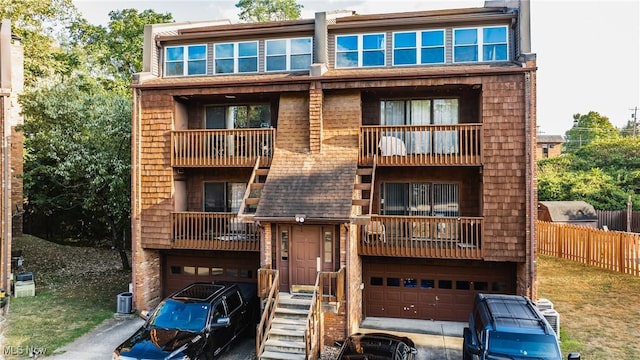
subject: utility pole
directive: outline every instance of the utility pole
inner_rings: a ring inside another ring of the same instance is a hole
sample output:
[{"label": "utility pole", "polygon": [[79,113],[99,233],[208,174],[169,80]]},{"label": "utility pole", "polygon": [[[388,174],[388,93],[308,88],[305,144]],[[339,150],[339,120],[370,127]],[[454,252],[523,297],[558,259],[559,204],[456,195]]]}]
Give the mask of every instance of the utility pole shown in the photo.
[{"label": "utility pole", "polygon": [[636,138],[637,126],[637,116],[638,106],[635,106],[634,109],[628,109],[634,111],[632,115],[633,123],[633,138]]}]

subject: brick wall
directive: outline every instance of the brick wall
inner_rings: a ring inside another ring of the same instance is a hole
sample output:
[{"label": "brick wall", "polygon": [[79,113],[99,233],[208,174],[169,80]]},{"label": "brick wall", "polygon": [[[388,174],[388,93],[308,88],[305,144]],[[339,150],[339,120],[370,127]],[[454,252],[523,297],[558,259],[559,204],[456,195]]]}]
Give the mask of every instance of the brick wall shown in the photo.
[{"label": "brick wall", "polygon": [[344,314],[337,314],[333,312],[322,312],[323,334],[323,339],[324,345],[332,346],[336,341],[340,341],[346,339],[346,320]]}]

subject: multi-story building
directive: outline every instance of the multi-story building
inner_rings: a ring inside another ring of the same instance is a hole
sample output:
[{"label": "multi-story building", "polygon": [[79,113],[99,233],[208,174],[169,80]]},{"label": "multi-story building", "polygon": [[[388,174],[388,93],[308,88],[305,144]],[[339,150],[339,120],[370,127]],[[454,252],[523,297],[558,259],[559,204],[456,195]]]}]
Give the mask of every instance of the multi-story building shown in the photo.
[{"label": "multi-story building", "polygon": [[23,92],[24,72],[23,68],[24,58],[22,46],[18,38],[12,36],[10,20],[2,20],[0,24],[0,126],[2,137],[2,144],[0,152],[0,162],[2,191],[0,195],[0,212],[1,216],[0,237],[0,283],[1,289],[9,291],[10,287],[11,265],[11,239],[14,234],[22,235],[22,222],[23,194],[22,190],[23,150],[23,137],[21,132],[16,131],[16,127],[22,124],[23,120],[17,96]]},{"label": "multi-story building", "polygon": [[134,82],[133,149],[133,220],[134,304],[142,310],[156,304],[162,297],[192,281],[221,279],[258,282],[258,269],[277,270],[277,291],[301,291],[314,287],[319,273],[336,275],[319,292],[341,303],[338,310],[326,315],[322,324],[343,336],[357,329],[364,316],[466,321],[476,292],[490,292],[535,295],[534,235],[536,196],[534,185],[536,62],[530,48],[528,1],[520,8],[504,2],[491,2],[480,8],[360,15],[351,12],[317,13],[314,19],[253,24],[195,23],[146,26],[143,70]]}]

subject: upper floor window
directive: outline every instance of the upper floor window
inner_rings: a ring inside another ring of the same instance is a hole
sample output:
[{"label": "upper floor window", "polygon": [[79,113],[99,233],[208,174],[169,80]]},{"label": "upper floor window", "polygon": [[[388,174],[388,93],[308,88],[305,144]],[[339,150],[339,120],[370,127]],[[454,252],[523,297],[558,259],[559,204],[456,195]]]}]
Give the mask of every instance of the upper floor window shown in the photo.
[{"label": "upper floor window", "polygon": [[206,64],[207,46],[203,44],[201,45],[175,46],[165,47],[165,67],[164,72],[166,76],[204,75],[206,74]]},{"label": "upper floor window", "polygon": [[267,128],[271,127],[271,113],[270,104],[249,104],[245,105],[215,106],[207,106],[205,109],[205,128],[210,129]]},{"label": "upper floor window", "polygon": [[215,73],[220,74],[247,73],[258,72],[258,41],[253,41],[251,42],[227,43],[215,44],[214,51]]},{"label": "upper floor window", "polygon": [[266,71],[308,70],[310,68],[312,56],[312,42],[311,38],[298,38],[292,39],[267,40],[265,43],[266,47]]},{"label": "upper floor window", "polygon": [[476,62],[499,61],[504,61],[508,60],[508,34],[506,26],[499,26],[495,27],[469,28],[454,29],[454,41],[453,58],[454,62]]},{"label": "upper floor window", "polygon": [[394,33],[393,42],[393,64],[396,65],[436,64],[445,62],[444,30],[428,30],[430,31],[404,32]]},{"label": "upper floor window", "polygon": [[236,183],[214,182],[204,182],[204,197],[203,202],[204,212],[229,212],[238,213],[247,185],[246,183]]},{"label": "upper floor window", "polygon": [[447,217],[460,216],[459,193],[459,186],[455,183],[434,183],[428,182],[398,183],[388,182],[381,185],[380,203],[382,215],[436,216]]},{"label": "upper floor window", "polygon": [[370,34],[346,35],[336,36],[336,68],[362,67],[381,66],[385,66],[385,36],[382,32],[378,34]]}]

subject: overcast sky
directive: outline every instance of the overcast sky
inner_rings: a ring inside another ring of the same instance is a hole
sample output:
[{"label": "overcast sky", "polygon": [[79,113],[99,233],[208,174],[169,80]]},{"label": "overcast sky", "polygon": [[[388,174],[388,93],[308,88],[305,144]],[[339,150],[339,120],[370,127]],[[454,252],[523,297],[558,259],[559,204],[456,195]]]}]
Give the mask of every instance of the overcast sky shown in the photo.
[{"label": "overcast sky", "polygon": [[[537,121],[541,133],[552,135],[562,135],[573,125],[573,114],[594,111],[608,117],[614,126],[623,127],[631,117],[635,107],[640,107],[640,0],[587,1],[569,0],[562,1],[544,0],[531,0],[532,51],[537,54]],[[205,20],[226,19],[237,22],[237,0],[109,0],[74,0],[73,2],[87,20],[95,24],[107,25],[109,11],[129,8],[152,9],[160,13],[171,13],[176,22]],[[361,14],[366,14],[483,6],[484,0],[392,0],[297,0],[303,5],[302,18],[313,18],[315,12],[338,10],[354,10]]]}]

